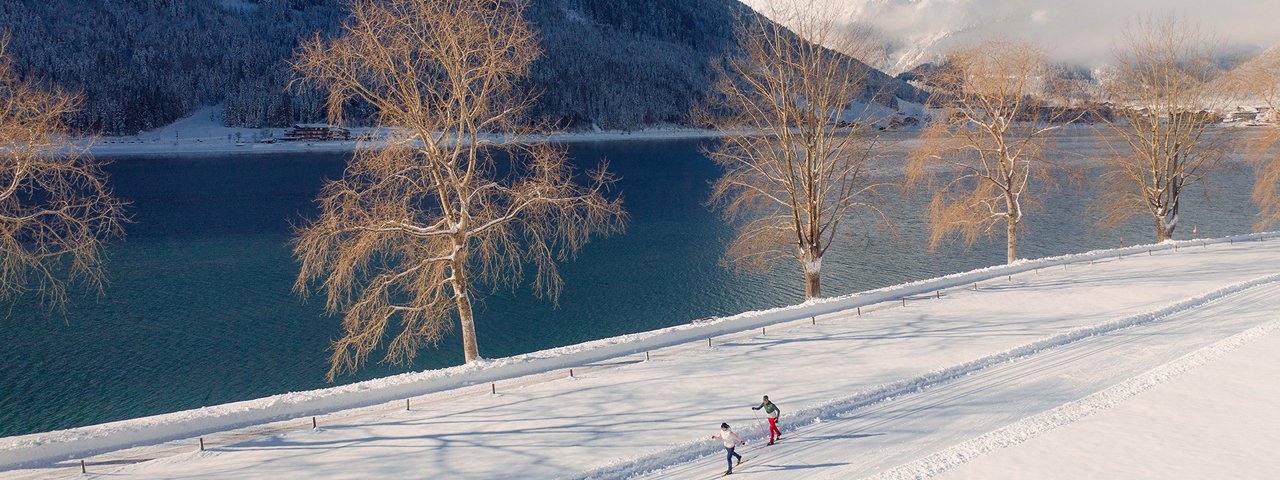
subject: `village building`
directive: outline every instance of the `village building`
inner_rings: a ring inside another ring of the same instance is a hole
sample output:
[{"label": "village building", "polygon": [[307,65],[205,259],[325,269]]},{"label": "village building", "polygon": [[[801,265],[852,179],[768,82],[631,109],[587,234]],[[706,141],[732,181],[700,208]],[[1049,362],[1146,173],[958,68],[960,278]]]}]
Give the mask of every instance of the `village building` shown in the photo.
[{"label": "village building", "polygon": [[348,129],[332,125],[324,124],[295,124],[286,130],[283,135],[283,140],[300,141],[319,141],[342,140],[351,140],[351,135]]}]

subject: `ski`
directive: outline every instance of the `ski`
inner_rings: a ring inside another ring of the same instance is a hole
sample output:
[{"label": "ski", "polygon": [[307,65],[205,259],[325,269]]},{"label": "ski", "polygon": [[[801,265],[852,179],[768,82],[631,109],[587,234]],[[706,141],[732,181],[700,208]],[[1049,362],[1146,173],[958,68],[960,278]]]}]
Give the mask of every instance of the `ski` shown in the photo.
[{"label": "ski", "polygon": [[[755,457],[747,457],[745,456],[733,466],[737,467],[747,462],[751,458]],[[732,474],[731,470],[722,473],[718,476],[714,478],[717,478],[727,476]]]}]

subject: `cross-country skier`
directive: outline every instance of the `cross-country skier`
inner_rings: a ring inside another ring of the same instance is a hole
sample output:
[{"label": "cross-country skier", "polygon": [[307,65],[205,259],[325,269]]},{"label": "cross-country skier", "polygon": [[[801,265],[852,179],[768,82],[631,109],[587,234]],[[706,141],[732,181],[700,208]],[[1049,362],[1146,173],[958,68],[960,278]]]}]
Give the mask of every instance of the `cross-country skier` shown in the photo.
[{"label": "cross-country skier", "polygon": [[728,469],[724,475],[732,474],[732,470],[735,464],[734,457],[737,457],[737,464],[741,464],[743,460],[741,455],[735,452],[735,448],[739,443],[744,443],[738,435],[732,431],[727,423],[722,423],[720,432],[710,438],[713,439],[721,439],[727,452]]},{"label": "cross-country skier", "polygon": [[770,437],[768,445],[774,445],[776,434],[776,440],[780,440],[782,436],[777,423],[780,415],[780,411],[775,404],[770,401],[768,396],[764,394],[762,403],[758,406],[752,408],[752,410],[759,410],[763,408],[768,417],[770,429],[769,433]]}]

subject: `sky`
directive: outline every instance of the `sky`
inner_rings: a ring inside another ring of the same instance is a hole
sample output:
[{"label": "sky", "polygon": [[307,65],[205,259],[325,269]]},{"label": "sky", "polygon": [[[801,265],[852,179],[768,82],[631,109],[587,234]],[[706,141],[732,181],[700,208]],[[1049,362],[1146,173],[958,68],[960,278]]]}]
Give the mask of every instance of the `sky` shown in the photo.
[{"label": "sky", "polygon": [[[1216,36],[1222,44],[1232,49],[1258,50],[1280,44],[1280,27],[1274,20],[1280,17],[1280,0],[911,0],[813,0],[841,6],[848,20],[866,23],[877,28],[894,42],[894,54],[886,68],[892,71],[907,69],[947,50],[997,36],[1008,36],[1031,41],[1043,48],[1056,60],[1093,67],[1105,64],[1110,60],[1117,37],[1137,19],[1153,14],[1174,13]],[[757,10],[775,0],[744,0]]]}]

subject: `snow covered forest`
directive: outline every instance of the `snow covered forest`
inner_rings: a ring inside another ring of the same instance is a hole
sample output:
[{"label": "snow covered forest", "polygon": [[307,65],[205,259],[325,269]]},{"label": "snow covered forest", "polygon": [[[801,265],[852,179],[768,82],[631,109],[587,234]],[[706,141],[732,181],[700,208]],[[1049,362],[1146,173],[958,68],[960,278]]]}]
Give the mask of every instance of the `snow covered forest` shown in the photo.
[{"label": "snow covered forest", "polygon": [[12,30],[10,53],[17,61],[19,70],[68,90],[81,91],[87,99],[83,109],[70,122],[77,127],[112,134],[130,133],[161,127],[191,112],[203,104],[226,102],[226,122],[246,126],[284,125],[294,117],[314,116],[320,111],[315,96],[285,96],[282,91],[291,75],[284,63],[302,33],[333,28],[344,13],[336,0],[270,0],[250,2],[157,1],[135,0],[95,2],[23,0],[0,5],[0,22]]},{"label": "snow covered forest", "polygon": [[[0,23],[12,29],[10,53],[18,63],[18,70],[63,88],[84,93],[87,103],[71,122],[74,127],[111,134],[130,134],[164,126],[206,105],[224,103],[224,125],[253,128],[286,126],[290,122],[322,119],[324,98],[312,91],[285,91],[293,75],[287,64],[300,38],[335,33],[346,13],[340,0],[115,0],[96,2],[65,0],[17,0],[0,4]],[[543,96],[529,113],[564,128],[632,129],[651,125],[690,125],[689,113],[694,101],[711,92],[710,61],[734,46],[733,31],[738,19],[755,14],[743,4],[732,0],[654,0],[615,2],[591,0],[539,0],[530,3],[525,15],[539,28],[544,54],[532,68],[529,86]],[[874,78],[876,91],[887,82],[901,99],[923,100],[921,92],[882,73]],[[369,112],[356,110],[350,121],[358,125]]]}]

